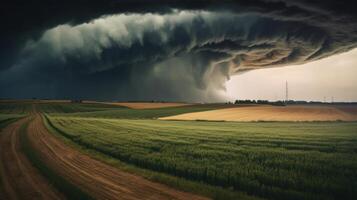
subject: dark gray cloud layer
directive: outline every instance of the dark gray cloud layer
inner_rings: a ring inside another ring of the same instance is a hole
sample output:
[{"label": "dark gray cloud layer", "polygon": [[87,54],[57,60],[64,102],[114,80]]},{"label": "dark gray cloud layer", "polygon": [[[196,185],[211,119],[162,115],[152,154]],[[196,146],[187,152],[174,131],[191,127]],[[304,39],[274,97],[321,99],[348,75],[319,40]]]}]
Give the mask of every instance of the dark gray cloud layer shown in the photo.
[{"label": "dark gray cloud layer", "polygon": [[148,8],[126,4],[121,8],[125,13],[116,13],[114,9],[104,12],[89,12],[69,24],[64,21],[43,32],[40,25],[37,31],[42,34],[26,34],[24,41],[15,52],[15,56],[3,57],[0,75],[1,97],[26,98],[32,97],[53,98],[83,98],[109,100],[115,99],[124,100],[162,100],[213,101],[221,99],[225,81],[233,74],[258,68],[282,66],[294,64],[301,64],[353,49],[357,46],[357,18],[351,6],[330,1],[319,2],[266,0],[267,1],[242,1],[238,4],[231,1],[200,3],[195,3],[158,4]]}]

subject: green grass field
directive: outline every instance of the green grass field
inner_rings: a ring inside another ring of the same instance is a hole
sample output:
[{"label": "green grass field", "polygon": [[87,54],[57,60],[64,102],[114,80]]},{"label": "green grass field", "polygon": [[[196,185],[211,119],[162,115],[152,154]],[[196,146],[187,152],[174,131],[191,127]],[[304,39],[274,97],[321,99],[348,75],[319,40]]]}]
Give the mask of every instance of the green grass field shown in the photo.
[{"label": "green grass field", "polygon": [[24,114],[2,114],[1,112],[0,117],[0,130],[5,127],[9,124],[25,116]]},{"label": "green grass field", "polygon": [[112,119],[69,117],[56,116],[49,117],[53,126],[73,141],[87,148],[92,149],[139,167],[161,172],[195,181],[224,187],[232,190],[245,192],[249,194],[271,199],[355,199],[357,195],[357,123],[242,123],[220,122],[197,122],[146,120]]},{"label": "green grass field", "polygon": [[42,104],[37,104],[37,109],[45,113],[77,113],[88,112],[109,111],[114,111],[119,109],[123,109],[124,107],[95,103],[85,103],[87,104],[79,103],[40,103]]}]

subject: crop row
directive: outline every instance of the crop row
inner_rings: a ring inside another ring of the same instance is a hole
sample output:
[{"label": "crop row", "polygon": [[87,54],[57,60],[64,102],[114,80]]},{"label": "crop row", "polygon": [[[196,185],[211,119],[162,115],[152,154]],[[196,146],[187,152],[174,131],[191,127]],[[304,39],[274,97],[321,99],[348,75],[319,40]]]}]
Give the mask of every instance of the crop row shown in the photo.
[{"label": "crop row", "polygon": [[275,199],[355,199],[357,195],[356,189],[357,185],[357,123],[234,123],[202,122],[183,122],[148,120],[115,120],[103,119],[50,117],[52,125],[62,133],[79,144],[140,167],[162,172],[200,182],[221,186],[254,195]]}]

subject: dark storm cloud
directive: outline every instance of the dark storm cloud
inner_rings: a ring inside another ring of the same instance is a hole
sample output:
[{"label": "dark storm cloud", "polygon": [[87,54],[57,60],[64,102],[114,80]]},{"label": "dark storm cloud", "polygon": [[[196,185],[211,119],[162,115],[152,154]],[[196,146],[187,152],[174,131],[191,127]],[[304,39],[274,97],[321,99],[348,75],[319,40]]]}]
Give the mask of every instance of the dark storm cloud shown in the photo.
[{"label": "dark storm cloud", "polygon": [[[203,3],[199,1],[151,1],[151,6],[146,6],[135,1],[110,1],[99,4],[87,4],[78,12],[72,11],[86,3],[62,3],[52,15],[46,15],[54,8],[46,4],[29,6],[35,10],[49,6],[47,11],[40,12],[19,27],[19,33],[3,37],[9,39],[4,43],[15,44],[11,39],[15,38],[18,43],[13,47],[15,54],[2,59],[0,82],[2,89],[1,97],[30,97],[73,98],[149,100],[156,99],[172,100],[211,101],[218,100],[228,77],[237,72],[259,68],[300,64],[350,50],[357,46],[357,19],[351,3],[338,1],[309,1],[265,0],[261,1],[209,1]],[[2,46],[0,55],[13,54]],[[69,9],[68,14],[60,13],[62,9]],[[37,17],[50,16],[46,21]]]}]

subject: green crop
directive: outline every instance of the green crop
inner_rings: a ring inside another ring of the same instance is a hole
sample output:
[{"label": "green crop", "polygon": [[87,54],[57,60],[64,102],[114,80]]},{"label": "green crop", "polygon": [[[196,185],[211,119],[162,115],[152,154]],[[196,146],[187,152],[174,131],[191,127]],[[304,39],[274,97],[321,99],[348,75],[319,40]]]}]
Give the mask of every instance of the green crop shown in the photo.
[{"label": "green crop", "polygon": [[87,148],[95,150],[139,167],[161,172],[195,181],[228,188],[271,199],[355,199],[357,195],[357,123],[249,123],[215,122],[143,120],[117,119],[107,119],[51,116],[50,120],[52,125],[60,132],[73,141]]}]

